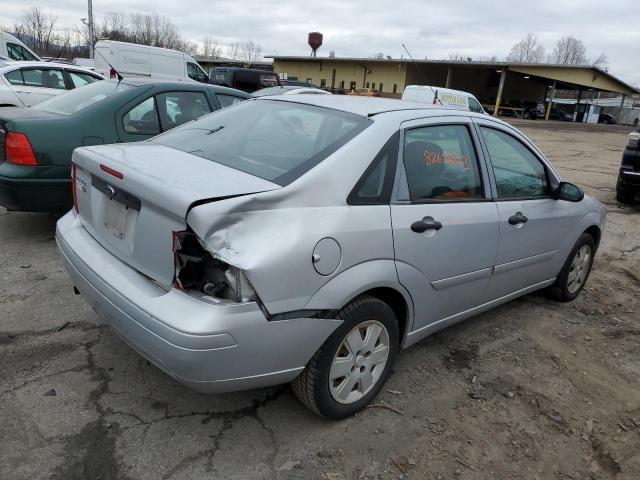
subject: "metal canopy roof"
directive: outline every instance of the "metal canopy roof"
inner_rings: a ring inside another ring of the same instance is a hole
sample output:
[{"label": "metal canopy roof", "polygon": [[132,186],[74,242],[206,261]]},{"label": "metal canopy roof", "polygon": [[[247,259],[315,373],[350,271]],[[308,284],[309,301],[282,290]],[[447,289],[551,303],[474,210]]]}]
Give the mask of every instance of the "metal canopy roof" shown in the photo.
[{"label": "metal canopy roof", "polygon": [[409,59],[346,57],[275,56],[264,57],[281,61],[304,62],[321,62],[325,61],[346,62],[389,63],[415,64],[419,66],[449,66],[457,68],[500,69],[557,81],[566,86],[574,86],[574,88],[594,89],[634,95],[640,91],[607,72],[593,65],[538,64],[522,63],[446,60],[418,60],[414,62]]}]

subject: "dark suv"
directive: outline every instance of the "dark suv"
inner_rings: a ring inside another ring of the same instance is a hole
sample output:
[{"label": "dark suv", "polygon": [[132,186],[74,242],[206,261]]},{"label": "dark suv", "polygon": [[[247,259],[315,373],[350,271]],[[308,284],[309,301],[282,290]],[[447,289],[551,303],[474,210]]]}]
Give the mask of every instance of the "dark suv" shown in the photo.
[{"label": "dark suv", "polygon": [[621,167],[619,173],[616,190],[618,202],[630,203],[634,201],[638,193],[640,193],[640,129],[629,134],[628,142],[623,154]]},{"label": "dark suv", "polygon": [[216,67],[211,71],[210,76],[209,83],[213,84],[238,89],[250,93],[263,88],[277,86],[281,85],[279,78],[275,72],[266,70],[230,67]]}]

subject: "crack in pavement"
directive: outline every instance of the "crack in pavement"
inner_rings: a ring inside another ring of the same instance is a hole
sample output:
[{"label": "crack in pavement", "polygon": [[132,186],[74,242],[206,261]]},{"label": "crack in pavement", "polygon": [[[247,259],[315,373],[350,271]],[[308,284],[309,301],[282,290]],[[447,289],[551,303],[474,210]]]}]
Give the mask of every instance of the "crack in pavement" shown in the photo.
[{"label": "crack in pavement", "polygon": [[82,332],[86,332],[94,330],[102,330],[103,327],[86,321],[75,322],[63,323],[59,326],[48,329],[35,331],[31,330],[15,331],[16,332],[8,331],[0,332],[0,345],[13,343],[18,340],[25,338],[45,336],[54,333],[66,332],[72,330],[78,330]]},{"label": "crack in pavement", "polygon": [[259,415],[258,410],[266,405],[275,401],[281,397],[287,388],[286,386],[281,386],[272,393],[268,394],[262,400],[254,399],[251,405],[240,409],[222,412],[209,411],[205,412],[191,412],[186,414],[166,415],[162,418],[155,420],[142,422],[143,425],[150,425],[174,418],[182,418],[194,416],[204,416],[201,423],[206,424],[214,420],[222,420],[222,425],[218,432],[209,436],[213,441],[213,446],[206,450],[197,454],[185,457],[176,465],[172,468],[163,476],[163,480],[168,480],[176,473],[190,463],[198,460],[202,458],[207,458],[207,473],[218,474],[213,464],[213,459],[221,447],[221,442],[226,432],[232,429],[235,422],[243,418],[254,418],[261,427],[269,434],[273,441],[274,447],[274,452],[270,459],[270,465],[275,475],[276,470],[275,465],[275,459],[277,455],[277,448],[275,440],[275,434],[272,429],[268,427],[265,420]]},{"label": "crack in pavement", "polygon": [[100,383],[90,394],[86,403],[98,412],[98,420],[86,424],[79,434],[69,437],[65,441],[64,449],[66,457],[71,457],[72,462],[65,462],[52,473],[52,478],[63,480],[82,480],[91,479],[112,480],[129,480],[121,471],[115,457],[115,443],[120,431],[117,423],[106,424],[105,417],[108,412],[100,405],[100,398],[107,392],[110,379],[106,368],[97,366],[92,349],[101,340],[104,329],[100,327],[100,332],[97,338],[83,344],[87,354],[87,369],[93,374],[92,378]]}]

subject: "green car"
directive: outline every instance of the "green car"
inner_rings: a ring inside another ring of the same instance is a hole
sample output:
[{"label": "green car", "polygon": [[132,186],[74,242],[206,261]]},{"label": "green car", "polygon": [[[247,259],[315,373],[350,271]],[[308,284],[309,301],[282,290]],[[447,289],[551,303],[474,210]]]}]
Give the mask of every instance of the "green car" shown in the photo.
[{"label": "green car", "polygon": [[51,98],[30,108],[0,108],[0,204],[9,210],[47,212],[67,211],[73,204],[70,183],[70,163],[73,150],[81,146],[133,142],[144,140],[216,110],[250,98],[249,94],[238,90],[199,83],[175,82],[148,79],[140,80],[126,79],[121,81],[111,80],[99,81]]}]

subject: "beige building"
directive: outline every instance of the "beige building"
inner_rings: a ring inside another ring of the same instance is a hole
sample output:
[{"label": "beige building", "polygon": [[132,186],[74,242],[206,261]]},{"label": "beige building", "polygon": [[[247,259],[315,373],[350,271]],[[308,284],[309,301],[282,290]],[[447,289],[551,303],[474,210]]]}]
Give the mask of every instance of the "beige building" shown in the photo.
[{"label": "beige building", "polygon": [[544,102],[553,97],[556,90],[575,90],[579,99],[583,92],[615,92],[624,98],[639,91],[605,71],[593,66],[586,65],[525,64],[501,62],[447,61],[427,60],[414,62],[406,59],[372,58],[307,57],[299,56],[273,56],[275,72],[288,79],[307,81],[332,91],[348,93],[351,89],[370,88],[380,91],[383,96],[400,97],[406,85],[417,84],[437,86],[467,91],[475,95],[484,105],[496,110]]}]

